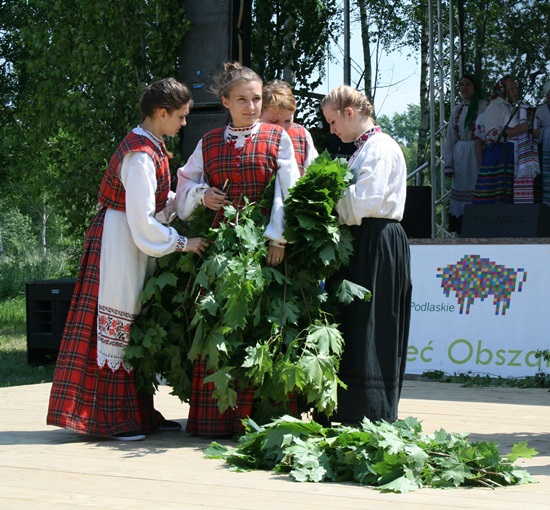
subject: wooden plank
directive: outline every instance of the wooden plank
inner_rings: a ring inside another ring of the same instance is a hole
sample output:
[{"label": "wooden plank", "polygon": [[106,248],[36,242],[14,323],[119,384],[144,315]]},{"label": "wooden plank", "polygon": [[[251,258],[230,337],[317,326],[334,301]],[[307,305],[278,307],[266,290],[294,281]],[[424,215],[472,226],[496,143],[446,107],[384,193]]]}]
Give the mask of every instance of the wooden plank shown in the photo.
[{"label": "wooden plank", "polygon": [[[548,431],[550,420],[549,394],[547,390],[502,388],[462,388],[458,385],[429,382],[406,381],[400,408],[401,417],[414,416],[421,420],[425,431],[430,432],[442,428],[450,432],[469,432],[473,440],[494,440],[505,453],[515,443],[526,440],[540,452],[538,456],[518,464],[529,469],[539,482],[535,485],[516,486],[495,490],[485,488],[444,490],[424,489],[408,494],[384,494],[373,489],[352,484],[320,483],[295,483],[286,476],[268,472],[234,473],[222,461],[204,459],[202,451],[211,441],[188,436],[185,432],[153,434],[140,443],[124,443],[88,437],[46,425],[45,420],[50,384],[35,385],[0,389],[0,509],[7,509],[128,508],[271,510],[276,509],[360,509],[364,508],[421,510],[450,509],[547,509],[550,496],[550,435]],[[169,388],[161,387],[155,405],[167,418],[178,420],[185,426],[188,407],[169,393]]]}]

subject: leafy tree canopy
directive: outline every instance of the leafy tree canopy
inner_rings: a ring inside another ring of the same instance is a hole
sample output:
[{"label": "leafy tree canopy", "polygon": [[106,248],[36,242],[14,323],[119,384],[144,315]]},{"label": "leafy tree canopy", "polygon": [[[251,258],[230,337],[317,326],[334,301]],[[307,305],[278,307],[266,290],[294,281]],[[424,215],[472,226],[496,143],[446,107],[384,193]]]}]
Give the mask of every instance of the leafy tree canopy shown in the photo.
[{"label": "leafy tree canopy", "polygon": [[8,79],[9,87],[1,97],[3,117],[7,119],[6,131],[18,134],[7,140],[11,149],[3,155],[7,176],[15,189],[24,189],[27,202],[41,199],[45,193],[51,206],[62,208],[70,223],[73,233],[82,234],[96,199],[98,186],[108,160],[120,139],[140,120],[136,107],[138,98],[145,85],[156,79],[177,75],[177,57],[179,45],[187,27],[181,2],[174,0],[163,0],[142,2],[101,0],[72,2],[70,9],[64,0],[30,0],[26,2],[2,3],[0,45],[3,51],[2,72]]}]

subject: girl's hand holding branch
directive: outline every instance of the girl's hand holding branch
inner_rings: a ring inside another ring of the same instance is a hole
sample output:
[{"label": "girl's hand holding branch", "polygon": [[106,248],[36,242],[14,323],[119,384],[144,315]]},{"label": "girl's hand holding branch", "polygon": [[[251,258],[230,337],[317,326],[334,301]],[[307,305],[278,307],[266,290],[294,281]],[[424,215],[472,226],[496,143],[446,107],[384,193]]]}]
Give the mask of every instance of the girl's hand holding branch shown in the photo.
[{"label": "girl's hand holding branch", "polygon": [[205,191],[203,201],[204,206],[208,208],[216,211],[221,209],[226,205],[230,205],[233,203],[227,199],[227,194],[221,190],[215,187],[210,187]]}]

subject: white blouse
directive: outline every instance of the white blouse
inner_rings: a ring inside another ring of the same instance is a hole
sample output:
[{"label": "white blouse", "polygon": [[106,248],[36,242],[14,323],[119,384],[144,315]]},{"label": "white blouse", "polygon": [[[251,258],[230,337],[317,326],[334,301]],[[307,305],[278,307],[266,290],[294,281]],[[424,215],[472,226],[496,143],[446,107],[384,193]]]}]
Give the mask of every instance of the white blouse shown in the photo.
[{"label": "white blouse", "polygon": [[[284,213],[283,204],[288,195],[288,190],[295,184],[299,177],[299,172],[291,139],[289,135],[283,130],[279,146],[277,159],[278,167],[275,183],[275,192],[270,221],[264,233],[265,238],[281,243],[286,242],[283,236],[284,226]],[[176,193],[177,212],[179,217],[183,220],[190,218],[197,206],[202,204],[205,191],[210,187],[206,180],[204,172],[204,165],[201,139],[186,164],[177,171],[178,181]],[[257,122],[247,130],[237,129],[227,126],[225,130],[225,140],[234,139],[238,149],[243,145],[247,137],[255,135],[261,123]]]},{"label": "white blouse", "polygon": [[349,164],[354,176],[354,182],[344,192],[336,207],[339,214],[341,223],[349,225],[360,225],[364,218],[384,218],[402,221],[405,203],[407,173],[405,160],[402,151],[397,142],[385,133],[377,133],[370,136],[363,146],[356,151],[350,160]]},{"label": "white blouse", "polygon": [[487,142],[504,142],[507,140],[503,137],[499,137],[505,126],[510,127],[515,127],[519,122],[519,117],[517,111],[510,120],[510,118],[515,107],[500,97],[491,100],[485,112],[484,119],[484,123],[486,139]]},{"label": "white blouse", "polygon": [[304,169],[307,169],[310,165],[319,155],[317,150],[314,145],[314,143],[311,134],[308,130],[304,128],[306,132],[306,157],[304,163]]},{"label": "white blouse", "polygon": [[[155,193],[157,187],[156,170],[152,158],[145,152],[132,152],[125,155],[119,169],[119,176],[126,191],[126,212],[128,223],[134,241],[140,250],[152,257],[159,257],[175,251],[179,235],[175,229],[163,224],[173,219],[175,215],[175,194],[170,191],[167,203],[164,210],[157,214]],[[158,142],[149,133],[138,126],[132,132],[149,138],[158,146]]]},{"label": "white blouse", "polygon": [[[473,142],[475,138],[478,125],[477,120],[486,109],[487,104],[484,100],[479,100],[476,115],[476,119],[473,130],[471,125],[465,128],[464,124],[468,113],[469,104],[463,102],[453,107],[447,127],[447,132],[444,153],[445,169],[453,171],[454,167],[455,147],[458,142]],[[458,167],[462,163],[459,160]]]}]

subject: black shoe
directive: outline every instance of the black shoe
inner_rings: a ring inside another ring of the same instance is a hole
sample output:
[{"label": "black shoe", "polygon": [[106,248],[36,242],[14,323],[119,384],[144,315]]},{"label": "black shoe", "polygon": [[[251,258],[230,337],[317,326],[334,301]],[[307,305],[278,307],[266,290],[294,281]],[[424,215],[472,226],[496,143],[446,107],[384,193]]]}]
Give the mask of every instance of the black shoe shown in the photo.
[{"label": "black shoe", "polygon": [[339,424],[343,427],[349,427],[361,429],[361,423],[357,422],[345,421],[347,422],[342,422]]},{"label": "black shoe", "polygon": [[331,428],[332,426],[331,420],[329,418],[325,413],[322,413],[315,410],[312,417],[313,421],[314,421],[320,425],[325,428]]},{"label": "black shoe", "polygon": [[145,435],[140,431],[131,431],[127,432],[124,432],[116,434],[110,436],[113,440],[124,441],[141,441],[145,439]]},{"label": "black shoe", "polygon": [[178,431],[182,429],[182,425],[179,423],[175,421],[167,420],[163,420],[160,425],[156,430],[161,432],[168,431]]}]

